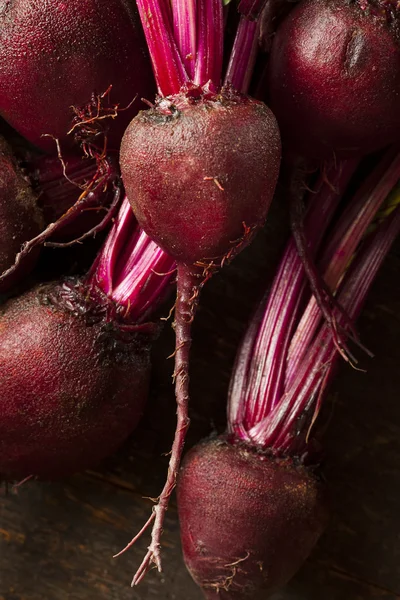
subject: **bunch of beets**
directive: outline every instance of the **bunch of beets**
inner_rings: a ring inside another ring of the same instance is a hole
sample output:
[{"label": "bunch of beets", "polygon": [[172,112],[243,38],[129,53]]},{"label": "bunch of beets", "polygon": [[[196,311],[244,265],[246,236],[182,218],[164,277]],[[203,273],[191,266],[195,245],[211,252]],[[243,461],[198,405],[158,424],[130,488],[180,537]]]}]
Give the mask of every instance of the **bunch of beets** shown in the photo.
[{"label": "bunch of beets", "polygon": [[[305,560],[325,528],[328,510],[319,468],[318,417],[338,360],[355,367],[360,352],[369,353],[357,335],[355,323],[374,279],[400,229],[400,148],[400,8],[395,0],[51,0],[0,0],[0,373],[0,478],[6,482],[29,478],[56,479],[93,466],[116,449],[133,432],[143,412],[150,385],[150,350],[162,326],[156,311],[177,285],[174,313],[177,422],[166,481],[146,523],[127,548],[151,526],[151,544],[131,583],[138,585],[153,564],[161,571],[161,534],[169,499],[176,486],[184,559],[193,578],[209,599],[264,599],[289,580]],[[288,207],[291,230],[273,281],[264,281],[265,293],[255,311],[237,355],[228,395],[226,432],[200,443],[181,461],[188,424],[190,335],[203,286],[250,244],[264,224],[274,196]]]}]

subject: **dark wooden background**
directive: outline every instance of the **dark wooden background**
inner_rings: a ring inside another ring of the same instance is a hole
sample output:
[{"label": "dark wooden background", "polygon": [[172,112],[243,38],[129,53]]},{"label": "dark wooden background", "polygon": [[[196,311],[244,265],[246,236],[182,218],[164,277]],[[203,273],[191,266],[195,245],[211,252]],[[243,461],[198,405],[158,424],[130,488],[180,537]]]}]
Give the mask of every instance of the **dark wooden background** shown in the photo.
[{"label": "dark wooden background", "polygon": [[[162,453],[168,452],[174,426],[174,399],[170,379],[173,364],[165,359],[174,342],[168,323],[154,351],[153,387],[146,414],[139,428],[118,454],[94,470],[57,483],[29,482],[0,496],[0,600],[131,600],[170,599],[201,600],[201,594],[187,574],[181,557],[177,514],[174,501],[168,513],[163,540],[164,574],[151,572],[138,588],[130,589],[130,580],[142,557],[148,540],[146,536],[131,550],[115,561],[111,556],[125,545],[149,515],[151,503],[145,496],[155,497],[161,490],[168,460]],[[326,452],[324,472],[331,491],[332,517],[327,531],[301,571],[285,590],[276,595],[274,600],[400,600],[400,350],[399,345],[400,319],[400,254],[398,246],[387,261],[367,304],[359,327],[364,343],[377,354],[373,360],[362,359],[368,373],[358,372],[343,364],[322,417],[327,425],[324,441]],[[279,207],[275,207],[275,216],[253,245],[229,267],[211,281],[204,291],[194,334],[192,374],[192,423],[188,447],[215,428],[223,430],[227,386],[236,348],[262,287],[270,276],[286,233],[277,227]]]}]

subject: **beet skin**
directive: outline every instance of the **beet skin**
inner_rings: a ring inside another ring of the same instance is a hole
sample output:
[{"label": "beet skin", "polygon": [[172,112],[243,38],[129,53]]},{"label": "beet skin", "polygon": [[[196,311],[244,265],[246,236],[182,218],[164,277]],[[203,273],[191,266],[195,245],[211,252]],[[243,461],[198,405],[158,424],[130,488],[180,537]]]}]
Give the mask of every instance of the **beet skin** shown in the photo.
[{"label": "beet skin", "polygon": [[273,42],[270,60],[269,97],[270,105],[276,116],[281,130],[284,147],[314,158],[332,157],[333,153],[337,156],[363,155],[396,141],[400,135],[400,66],[399,9],[392,8],[397,13],[390,24],[386,17],[386,10],[390,11],[390,4],[380,0],[361,2],[357,0],[304,0],[297,5],[279,28]]},{"label": "beet skin", "polygon": [[218,438],[200,444],[190,451],[184,461],[177,487],[182,544],[185,562],[193,578],[202,588],[207,599],[263,600],[289,580],[307,557],[324,529],[327,517],[324,495],[319,482],[310,470],[290,458],[278,460],[242,444],[232,445],[224,439]]},{"label": "beet skin", "polygon": [[[0,274],[14,264],[16,255],[20,250],[23,243],[40,233],[44,225],[41,212],[37,205],[37,199],[19,169],[8,145],[0,136]],[[39,252],[34,252],[29,256],[29,261],[24,264],[24,268],[18,272],[12,280],[7,280],[6,284],[0,285],[0,291],[4,291],[9,286],[16,282],[17,277],[21,278],[33,267]]]},{"label": "beet skin", "polygon": [[111,84],[110,105],[118,103],[123,109],[137,97],[130,110],[121,112],[116,120],[108,119],[107,123],[112,126],[112,135],[108,145],[118,147],[124,129],[130,120],[142,106],[140,98],[152,98],[154,94],[153,76],[139,17],[133,2],[128,3],[123,0],[39,0],[0,0],[0,114],[21,134],[38,147],[56,153],[55,141],[41,135],[50,134],[64,141],[71,127],[73,114],[71,106],[80,107],[89,103],[93,94],[103,94]]},{"label": "beet skin", "polygon": [[88,468],[116,449],[134,429],[141,415],[147,397],[150,373],[150,337],[142,333],[124,333],[114,324],[108,321],[100,308],[85,297],[79,287],[69,283],[42,286],[6,303],[0,313],[0,476],[10,479],[32,475],[48,479],[58,478]]},{"label": "beet skin", "polygon": [[251,240],[252,234],[264,223],[274,192],[280,166],[280,137],[275,118],[266,105],[246,97],[232,94],[208,98],[204,96],[196,99],[184,94],[161,99],[155,108],[142,112],[131,122],[124,135],[121,147],[121,171],[127,195],[139,224],[156,243],[178,261],[192,264],[198,261],[219,259]]}]

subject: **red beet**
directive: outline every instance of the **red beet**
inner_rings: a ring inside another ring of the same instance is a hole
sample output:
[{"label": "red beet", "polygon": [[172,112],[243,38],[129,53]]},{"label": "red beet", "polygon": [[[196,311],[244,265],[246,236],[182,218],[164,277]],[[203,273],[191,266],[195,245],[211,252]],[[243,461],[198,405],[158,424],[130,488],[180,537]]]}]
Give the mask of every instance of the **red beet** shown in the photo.
[{"label": "red beet", "polygon": [[5,305],[0,315],[0,474],[7,478],[20,478],[32,475],[50,479],[57,478],[91,466],[118,447],[135,427],[141,415],[148,390],[150,371],[149,345],[152,337],[146,332],[122,332],[116,322],[108,319],[108,305],[105,299],[97,298],[97,302],[90,301],[87,288],[73,282],[39,287]]},{"label": "red beet", "polygon": [[264,104],[238,94],[193,97],[188,93],[162,99],[155,108],[139,113],[126,130],[121,147],[121,170],[127,195],[140,225],[155,242],[176,259],[189,264],[218,260],[250,240],[253,232],[263,225],[272,199],[278,175],[280,162],[280,137],[274,116]]},{"label": "red beet", "polygon": [[129,121],[141,106],[140,98],[154,96],[154,83],[140,22],[134,4],[118,0],[53,0],[49,2],[34,2],[30,0],[0,0],[0,113],[11,125],[31,142],[44,150],[55,152],[56,148],[53,139],[40,137],[44,134],[51,134],[63,141],[71,127],[73,114],[71,106],[80,107],[89,103],[93,94],[103,94],[111,84],[110,105],[118,103],[122,109],[138,96],[131,109],[121,113],[112,125],[109,145],[117,147],[123,131]]},{"label": "red beet", "polygon": [[273,42],[270,60],[270,103],[280,125],[284,146],[308,157],[319,158],[335,155],[363,155],[396,141],[400,134],[400,58],[399,15],[394,2],[378,0],[303,0],[290,14],[278,30]]},{"label": "red beet", "polygon": [[[19,169],[8,145],[0,136],[0,274],[14,263],[15,257],[24,242],[38,234],[43,229],[43,219],[40,210],[37,205],[37,199]],[[19,277],[27,273],[35,262],[37,255],[37,251],[30,255],[29,264],[25,263],[23,272],[18,273]],[[8,280],[7,285],[15,282],[16,276],[13,281]],[[0,286],[1,291],[4,288]]]},{"label": "red beet", "polygon": [[184,461],[177,488],[181,536],[186,565],[195,581],[201,586],[207,599],[235,599],[264,600],[267,595],[288,581],[307,557],[326,525],[327,513],[322,487],[313,472],[292,458],[276,459],[245,444],[232,445],[223,437],[199,445],[189,452]]}]

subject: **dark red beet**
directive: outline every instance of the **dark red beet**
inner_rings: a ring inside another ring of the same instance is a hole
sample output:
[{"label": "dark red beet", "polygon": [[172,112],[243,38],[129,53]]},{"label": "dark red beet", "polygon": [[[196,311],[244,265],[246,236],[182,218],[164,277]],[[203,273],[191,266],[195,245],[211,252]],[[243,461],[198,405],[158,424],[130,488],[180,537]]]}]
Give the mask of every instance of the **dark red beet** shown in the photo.
[{"label": "dark red beet", "polygon": [[150,336],[144,333],[122,333],[116,325],[108,322],[102,304],[92,304],[87,297],[87,290],[69,282],[63,286],[59,283],[43,286],[7,303],[0,314],[0,474],[8,478],[21,478],[31,475],[49,479],[57,478],[90,467],[117,448],[134,429],[141,415],[148,391],[150,372],[149,346]]},{"label": "dark red beet", "polygon": [[[12,265],[23,243],[36,235],[42,230],[44,225],[42,216],[37,204],[37,199],[19,169],[8,145],[0,136],[0,274]],[[25,275],[35,263],[38,252],[33,252],[29,260],[24,266],[24,270],[18,273],[19,277]],[[8,280],[7,287],[16,281]],[[0,291],[4,288],[0,286]]]},{"label": "dark red beet", "polygon": [[232,249],[251,239],[251,234],[263,224],[274,192],[280,166],[280,136],[274,116],[264,104],[234,93],[207,98],[203,96],[198,100],[183,94],[162,99],[155,108],[139,113],[126,130],[121,147],[121,170],[126,191],[139,224],[154,241],[178,261],[192,264],[198,261],[220,260]]},{"label": "dark red beet", "polygon": [[399,16],[390,11],[395,3],[376,0],[303,0],[290,14],[278,30],[273,42],[270,60],[270,105],[276,116],[281,130],[284,146],[308,157],[321,158],[336,155],[346,156],[354,154],[363,155],[398,140],[400,133],[400,63]]},{"label": "dark red beet", "polygon": [[185,562],[193,578],[202,588],[207,599],[264,600],[271,593],[290,579],[307,557],[324,529],[327,518],[324,494],[320,484],[313,472],[290,458],[278,460],[242,444],[233,446],[224,439],[218,438],[200,444],[190,451],[184,461],[177,488],[182,544]]},{"label": "dark red beet", "polygon": [[123,112],[111,124],[113,128],[109,146],[118,146],[124,129],[129,121],[142,105],[140,97],[154,97],[153,77],[139,18],[133,3],[128,4],[121,0],[54,0],[50,2],[25,0],[0,0],[0,113],[11,125],[31,142],[44,150],[55,152],[55,141],[40,135],[51,134],[63,142],[72,122],[71,106],[79,107],[90,102],[92,94],[103,94],[111,84],[110,104],[119,103],[121,108],[126,106],[138,95],[130,111]]}]

